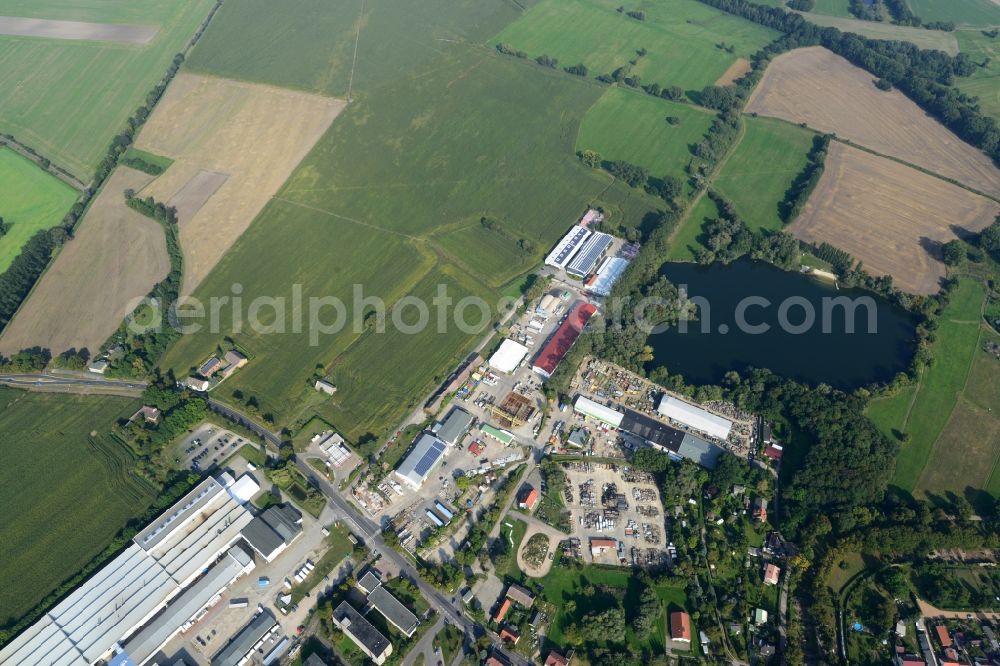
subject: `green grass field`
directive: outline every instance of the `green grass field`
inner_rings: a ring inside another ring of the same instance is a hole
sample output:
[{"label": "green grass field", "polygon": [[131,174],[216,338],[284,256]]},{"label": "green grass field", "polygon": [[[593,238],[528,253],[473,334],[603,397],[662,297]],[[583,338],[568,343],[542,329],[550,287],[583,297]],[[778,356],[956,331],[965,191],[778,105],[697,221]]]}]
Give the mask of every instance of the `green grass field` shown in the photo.
[{"label": "green grass field", "polygon": [[647,15],[642,22],[615,10],[622,4],[611,0],[543,0],[491,40],[492,44],[507,43],[533,57],[544,55],[557,58],[562,67],[583,63],[588,67],[590,76],[608,74],[635,58],[639,49],[648,50],[631,71],[648,83],[656,82],[664,86],[679,86],[687,90],[698,90],[715,82],[737,58],[750,55],[776,37],[777,33],[734,16],[728,15],[692,0],[674,0],[625,6],[625,10],[640,9]]},{"label": "green grass field", "polygon": [[[365,94],[348,107],[269,205],[195,293],[201,299],[230,294],[233,283],[242,283],[245,304],[256,295],[290,296],[293,284],[302,284],[304,299],[336,295],[350,304],[353,284],[363,285],[363,294],[381,297],[389,306],[408,293],[431,294],[431,282],[448,284],[457,298],[472,293],[494,298],[496,294],[476,283],[497,284],[511,273],[510,266],[495,263],[493,246],[439,243],[436,234],[462,228],[484,216],[494,218],[509,238],[530,240],[534,249],[529,263],[537,263],[586,206],[608,187],[610,176],[583,166],[572,152],[581,116],[605,89],[601,86],[500,55],[480,47],[458,46],[431,71]],[[309,345],[308,326],[293,334],[289,325],[285,334],[255,334],[246,327],[235,338],[255,359],[219,389],[219,397],[226,398],[236,389],[258,398],[263,413],[271,413],[279,425],[306,417],[313,408],[350,438],[388,431],[413,399],[418,401],[466,350],[471,338],[450,330],[446,337],[374,334],[361,337],[349,329],[337,335],[323,335],[316,346]],[[211,352],[228,329],[184,337],[163,361],[181,376]],[[312,391],[307,380],[317,368],[329,372],[340,388],[336,397],[316,407],[303,406],[300,399]],[[461,253],[456,261],[477,271],[475,276],[449,260],[450,253]],[[325,310],[324,321],[332,320],[332,310]]]},{"label": "green grass field", "polygon": [[944,51],[953,56],[958,54],[958,43],[953,33],[939,30],[930,30],[920,27],[896,25],[886,21],[881,22],[860,20],[855,18],[814,13],[803,14],[810,22],[822,27],[834,27],[845,32],[851,32],[875,39],[908,41],[923,49],[935,49]]},{"label": "green grass field", "polygon": [[715,179],[712,187],[733,203],[738,212],[752,229],[781,230],[783,224],[778,214],[778,206],[795,178],[805,169],[814,134],[806,129],[775,119],[746,117],[744,121],[746,133]]},{"label": "green grass field", "polygon": [[677,261],[693,261],[695,257],[695,250],[702,245],[701,238],[707,221],[718,218],[718,210],[714,202],[707,195],[703,195],[689,211],[676,231],[668,253],[668,260]]},{"label": "green grass field", "polygon": [[816,0],[815,6],[812,13],[849,18],[853,16],[848,9],[849,5],[849,0]]},{"label": "green grass field", "polygon": [[958,30],[956,34],[962,52],[966,54],[976,63],[987,63],[986,68],[977,68],[972,77],[959,77],[955,79],[955,84],[962,92],[979,97],[982,111],[1000,121],[1000,38],[990,38],[978,30]]},{"label": "green grass field", "polygon": [[[117,0],[101,3],[87,3],[88,8],[74,9],[81,3],[70,3],[65,0],[46,0],[32,5],[29,15],[50,18],[68,18],[127,23],[131,21],[160,26],[160,30],[150,43],[142,46],[125,44],[11,37],[0,37],[0,88],[6,92],[0,99],[0,131],[10,134],[87,182],[111,140],[124,126],[127,119],[144,100],[146,95],[161,78],[175,55],[183,49],[208,14],[215,0],[149,0],[140,4]],[[13,8],[4,5],[4,14],[16,14],[25,1],[17,0]]]},{"label": "green grass field", "polygon": [[39,230],[50,228],[60,223],[63,217],[77,199],[77,191],[44,171],[28,159],[7,148],[0,148],[0,189],[4,194],[0,199],[0,217],[11,227],[6,234],[0,237],[0,272],[5,271],[27,241]]},{"label": "green grass field", "polygon": [[130,146],[125,153],[123,159],[137,158],[151,164],[159,167],[164,171],[170,167],[174,160],[168,157],[158,155]]},{"label": "green grass field", "polygon": [[964,24],[988,26],[1000,24],[1000,6],[990,0],[949,0],[945,3],[938,0],[907,0],[911,10],[925,21],[950,21],[960,25]]},{"label": "green grass field", "polygon": [[[499,230],[491,230],[483,225],[480,218],[475,218],[457,229],[448,231],[433,238],[435,245],[448,253],[449,259],[474,275],[490,287],[497,288],[533,267],[536,263],[534,254],[524,250],[518,243],[517,239]],[[476,249],[474,257],[468,257],[472,248]]]},{"label": "green grass field", "polygon": [[[914,400],[912,390],[899,392],[895,397],[875,400],[868,414],[882,430],[891,436],[894,431],[907,433],[911,440],[903,446],[897,459],[893,484],[911,492],[921,486],[921,477],[931,460],[937,455],[945,455],[945,450],[937,451],[939,439],[965,387],[972,360],[977,350],[980,328],[980,313],[985,294],[983,286],[975,281],[964,279],[952,295],[951,301],[941,316],[932,353],[934,361],[922,374]],[[953,473],[946,482],[934,482],[935,486],[964,484],[963,480]]]},{"label": "green grass field", "polygon": [[405,76],[435,61],[452,41],[482,42],[518,16],[515,4],[498,0],[425,0],[417,12],[403,0],[374,3],[355,0],[332,3],[325,0],[288,0],[279,4],[268,0],[244,0],[225,4],[187,63],[195,71],[227,77],[315,91],[336,96],[345,96],[349,87],[357,93]]},{"label": "green grass field", "polygon": [[[645,167],[655,177],[671,175],[685,180],[685,167],[692,158],[690,146],[701,141],[714,119],[713,113],[690,105],[669,102],[635,90],[613,87],[608,89],[585,115],[576,143],[576,150],[590,149],[599,152],[605,161],[623,160]],[[669,116],[680,118],[680,124],[672,125],[665,120]]]},{"label": "green grass field", "polygon": [[131,518],[145,511],[153,495],[129,476],[127,451],[108,436],[113,422],[137,407],[135,399],[34,394],[0,387],[0,432],[17,434],[13,437],[4,437],[4,463],[0,469],[0,502],[6,509],[5,519],[0,524],[0,541],[5,555],[0,559],[0,622],[21,616],[106,547],[113,536]]}]

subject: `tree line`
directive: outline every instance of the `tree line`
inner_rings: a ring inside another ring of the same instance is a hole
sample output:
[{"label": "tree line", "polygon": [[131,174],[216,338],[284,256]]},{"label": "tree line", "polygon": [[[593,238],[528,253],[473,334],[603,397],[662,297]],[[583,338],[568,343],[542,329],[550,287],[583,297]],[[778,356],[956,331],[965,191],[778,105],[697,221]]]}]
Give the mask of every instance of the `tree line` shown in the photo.
[{"label": "tree line", "polygon": [[794,221],[800,213],[820,180],[825,168],[825,161],[831,137],[827,135],[814,137],[812,147],[808,155],[808,161],[806,167],[795,179],[779,204],[779,216],[786,224]]},{"label": "tree line", "polygon": [[782,231],[752,230],[736,211],[732,203],[711,189],[707,194],[715,204],[720,216],[708,222],[705,228],[707,247],[696,250],[696,259],[699,263],[708,264],[715,262],[729,263],[743,256],[749,256],[756,260],[765,261],[786,270],[795,270],[799,264],[800,256],[798,240],[788,233]]}]

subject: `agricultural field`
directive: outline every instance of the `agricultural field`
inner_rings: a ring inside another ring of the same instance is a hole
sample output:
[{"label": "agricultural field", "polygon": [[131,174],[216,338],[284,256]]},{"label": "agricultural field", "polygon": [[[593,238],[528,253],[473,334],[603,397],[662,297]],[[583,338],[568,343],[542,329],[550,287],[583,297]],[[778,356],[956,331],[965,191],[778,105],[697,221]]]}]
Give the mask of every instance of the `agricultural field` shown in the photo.
[{"label": "agricultural field", "polygon": [[710,220],[717,219],[718,215],[718,210],[714,202],[707,195],[703,195],[688,211],[685,217],[681,221],[673,237],[667,259],[675,261],[693,261],[695,257],[695,252],[698,247],[705,245],[701,242],[705,226]]},{"label": "agricultural field", "polygon": [[861,20],[853,17],[845,8],[844,15],[821,13],[817,9],[822,5],[834,8],[830,11],[837,11],[840,5],[847,6],[847,0],[826,2],[818,0],[816,11],[808,13],[797,12],[811,22],[822,27],[833,27],[845,32],[852,32],[869,38],[910,42],[923,49],[941,50],[953,56],[959,54],[959,46],[954,33],[937,30],[929,30],[924,28],[896,25],[886,21],[881,22]]},{"label": "agricultural field", "polygon": [[[354,283],[363,286],[363,295],[380,297],[389,307],[407,293],[425,293],[433,280],[456,285],[457,293],[493,294],[475,286],[476,280],[448,261],[447,240],[438,247],[436,234],[468,226],[484,216],[494,219],[507,237],[526,241],[535,263],[611,180],[606,174],[584,167],[572,152],[582,114],[605,88],[483,49],[466,47],[462,61],[445,57],[433,71],[366,94],[348,106],[287,182],[193,294],[206,303],[212,296],[229,296],[234,283],[242,284],[244,304],[261,295],[290,298],[293,284],[301,284],[303,298],[338,296],[350,306]],[[351,329],[321,336],[311,345],[307,329],[276,334],[254,332],[246,325],[233,339],[255,359],[220,388],[219,398],[228,399],[237,390],[260,401],[261,410],[280,424],[307,417],[299,400],[312,392],[309,379],[314,372],[331,372],[341,390],[317,411],[350,438],[388,430],[405,409],[405,403],[385,399],[388,380],[407,388],[406,401],[419,400],[437,376],[444,376],[468,339],[449,330],[447,350],[431,335],[392,337],[390,350],[379,333],[364,337]],[[182,376],[208,356],[228,330],[228,326],[183,337],[166,356],[163,364]],[[468,247],[460,258],[491,285],[508,276],[511,267],[478,260],[489,248]],[[332,308],[325,309],[322,321],[333,320]],[[222,308],[222,322],[232,315],[228,305]]]},{"label": "agricultural field", "polygon": [[433,241],[437,247],[447,253],[449,260],[462,267],[466,271],[477,276],[481,282],[493,288],[497,288],[534,267],[537,263],[534,254],[501,229],[491,229],[484,225],[481,218],[469,221],[459,228],[434,236]]},{"label": "agricultural field", "polygon": [[430,64],[458,41],[482,42],[518,16],[517,4],[499,0],[428,0],[421,3],[419,12],[404,11],[411,6],[403,0],[369,3],[354,0],[332,3],[322,0],[287,0],[279,5],[269,0],[243,0],[237,3],[225,3],[189,59],[188,66],[194,71],[230,78],[297,88],[337,96],[347,96],[351,90],[360,91],[382,85]]},{"label": "agricultural field", "polygon": [[848,18],[854,18],[848,9],[849,5],[849,0],[816,0],[812,13]]},{"label": "agricultural field", "polygon": [[936,0],[907,0],[911,10],[925,21],[950,21],[960,25],[974,25],[981,26],[1000,25],[1000,6],[992,0],[950,0],[943,2]]},{"label": "agricultural field", "polygon": [[701,4],[693,0],[669,0],[624,7],[626,11],[637,9],[645,12],[644,20],[638,20],[616,10],[622,3],[605,0],[542,0],[491,40],[491,44],[508,44],[534,58],[542,55],[557,58],[561,67],[583,64],[587,67],[589,76],[608,74],[637,57],[640,49],[647,50],[630,70],[633,75],[639,75],[644,82],[698,90],[717,81],[739,57],[747,57],[776,37],[776,32]]},{"label": "agricultural field", "polygon": [[[963,280],[951,296],[950,302],[940,317],[936,340],[932,349],[934,362],[922,372],[916,388],[902,391],[893,397],[874,399],[868,415],[888,437],[897,437],[897,433],[905,433],[910,438],[902,447],[897,460],[893,484],[909,492],[924,489],[924,476],[930,473],[927,482],[937,490],[946,487],[961,492],[966,479],[958,473],[948,473],[955,470],[955,458],[952,450],[947,448],[954,436],[949,435],[947,443],[941,435],[946,427],[974,427],[967,420],[971,413],[967,410],[955,410],[956,405],[965,392],[972,362],[976,355],[980,339],[982,303],[985,297],[984,286],[973,280]],[[992,468],[996,447],[986,451],[970,451],[970,454],[989,455],[988,461],[980,457],[979,464],[985,468]],[[933,472],[928,462],[940,455],[948,457],[949,463],[940,465],[945,469]],[[965,446],[980,446],[975,442],[968,442]],[[943,473],[948,478],[933,478]]]},{"label": "agricultural field", "polygon": [[181,294],[190,294],[257,215],[346,105],[342,100],[300,92],[180,72],[135,141],[136,148],[174,160],[167,170],[138,193],[178,208],[180,239],[184,257],[184,280]]},{"label": "agricultural field", "polygon": [[953,83],[964,93],[978,97],[982,111],[1000,122],[1000,38],[992,38],[977,30],[958,30],[956,34],[962,51],[978,64],[986,63],[986,67],[977,68],[971,77],[957,77]]},{"label": "agricultural field", "polygon": [[831,142],[824,172],[814,192],[798,217],[787,229],[800,239],[817,245],[824,241],[844,250],[863,262],[866,269],[874,275],[891,275],[896,286],[908,292],[930,294],[938,291],[946,270],[940,256],[940,245],[957,237],[962,230],[977,232],[990,225],[1000,210],[1000,204],[907,166],[838,142]]},{"label": "agricultural field", "polygon": [[4,4],[3,13],[40,18],[116,23],[138,23],[159,28],[156,35],[146,44],[0,36],[0,87],[7,92],[0,101],[0,131],[11,134],[87,183],[111,140],[124,126],[127,119],[143,102],[147,94],[162,77],[176,54],[182,51],[208,15],[215,0],[152,0],[139,5],[119,0],[103,3],[70,3],[65,0],[47,0],[29,3],[17,0]]},{"label": "agricultural field", "polygon": [[5,271],[27,241],[38,231],[56,226],[77,199],[77,192],[71,187],[44,171],[31,161],[9,148],[0,148],[0,192],[4,193],[0,201],[0,217],[9,228],[0,238],[0,272]]},{"label": "agricultural field", "polygon": [[119,167],[107,181],[81,221],[75,238],[63,247],[26,301],[0,337],[0,355],[10,355],[28,347],[42,346],[57,355],[70,349],[86,349],[94,354],[133,309],[129,303],[147,294],[156,283],[166,277],[169,267],[164,230],[159,224],[127,206],[123,194],[126,189],[140,190],[153,177],[126,167]]},{"label": "agricultural field", "polygon": [[30,393],[0,387],[0,432],[18,434],[4,439],[4,464],[0,470],[0,500],[7,511],[0,528],[4,555],[0,562],[0,621],[5,623],[20,617],[105,548],[117,531],[130,519],[143,512],[156,494],[147,484],[131,476],[130,462],[125,448],[110,438],[110,429],[116,419],[129,416],[138,405],[135,399]]},{"label": "agricultural field", "polygon": [[780,230],[783,225],[777,208],[794,180],[806,167],[808,154],[812,147],[814,133],[786,122],[765,118],[745,117],[745,133],[738,145],[714,179],[712,187],[733,204],[740,215],[752,229]]},{"label": "agricultural field", "polygon": [[822,132],[832,132],[843,138],[884,155],[898,159],[995,197],[1000,197],[1000,171],[984,153],[960,140],[898,91],[881,91],[874,86],[871,75],[822,47],[808,47],[780,55],[770,64],[746,107],[747,112],[802,123]]},{"label": "agricultural field", "polygon": [[[673,103],[625,88],[614,87],[608,89],[587,112],[582,122],[576,144],[576,150],[593,150],[599,153],[605,161],[623,160],[647,168],[653,178],[669,175],[685,179],[685,167],[692,158],[690,146],[701,141],[714,119],[714,114],[688,104]],[[680,120],[676,125],[666,122],[669,116]]]}]

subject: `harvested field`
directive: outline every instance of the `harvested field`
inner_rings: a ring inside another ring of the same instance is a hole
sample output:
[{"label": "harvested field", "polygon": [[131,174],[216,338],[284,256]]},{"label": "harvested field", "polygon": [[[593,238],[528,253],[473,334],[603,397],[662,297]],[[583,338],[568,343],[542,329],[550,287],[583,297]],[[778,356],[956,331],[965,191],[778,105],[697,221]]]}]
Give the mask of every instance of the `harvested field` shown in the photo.
[{"label": "harvested field", "polygon": [[1000,204],[902,164],[832,141],[822,178],[801,214],[788,228],[801,240],[817,243],[825,241],[848,252],[863,262],[867,270],[875,275],[890,274],[897,286],[912,293],[928,294],[937,292],[945,272],[940,256],[940,244],[956,238],[958,230],[979,231],[989,225],[1000,210]]},{"label": "harvested field", "polygon": [[139,190],[151,180],[149,175],[121,166],[113,174],[82,220],[75,239],[67,243],[20,310],[0,338],[0,354],[7,355],[35,345],[47,348],[55,355],[72,348],[96,351],[124,320],[132,300],[146,295],[155,284],[167,275],[169,267],[164,231],[160,225],[125,205],[123,193],[128,188]]},{"label": "harvested field", "polygon": [[[819,13],[819,4],[816,11],[807,13],[798,12],[810,22],[822,27],[833,27],[845,32],[850,32],[874,39],[905,41],[912,43],[923,49],[941,50],[953,56],[958,55],[959,47],[954,34],[949,32],[893,24],[887,21],[883,22],[868,21],[855,18],[845,12],[845,16],[836,16]],[[917,14],[926,19],[924,14]]]},{"label": "harvested field", "polygon": [[149,43],[160,29],[154,26],[148,26],[96,23],[76,21],[52,20],[9,16],[0,16],[0,35],[32,37],[54,39],[116,42],[141,45]]},{"label": "harvested field", "polygon": [[829,132],[880,153],[894,157],[995,197],[1000,197],[1000,173],[986,155],[964,142],[928,115],[899,91],[879,91],[873,84],[871,75],[822,47],[807,47],[784,54],[774,59],[747,105],[746,111],[808,125],[823,132]]},{"label": "harvested field", "polygon": [[715,81],[714,85],[719,86],[725,86],[731,84],[752,70],[752,65],[747,59],[741,57],[731,64],[718,80]]},{"label": "harvested field", "polygon": [[178,206],[180,238],[185,258],[183,293],[189,295],[248,226],[346,105],[338,99],[255,84],[184,73],[176,77],[137,139],[136,147],[175,160],[167,170],[140,193]]}]

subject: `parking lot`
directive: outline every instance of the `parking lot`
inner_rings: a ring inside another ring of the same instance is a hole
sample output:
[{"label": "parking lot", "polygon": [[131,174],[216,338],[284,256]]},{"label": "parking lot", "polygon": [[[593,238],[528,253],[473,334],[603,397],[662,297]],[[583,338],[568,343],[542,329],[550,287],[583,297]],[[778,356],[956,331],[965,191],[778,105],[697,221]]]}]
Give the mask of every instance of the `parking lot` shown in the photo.
[{"label": "parking lot", "polygon": [[591,537],[612,538],[622,543],[625,564],[636,563],[643,566],[662,564],[666,556],[663,507],[659,492],[651,476],[624,466],[574,461],[563,466],[566,471],[566,484],[563,501],[571,513],[573,535],[581,540],[584,559],[588,562],[611,564],[621,564],[618,553],[612,550],[596,557],[592,556],[589,544]]},{"label": "parking lot", "polygon": [[178,445],[175,454],[175,464],[181,467],[186,467],[198,472],[211,469],[231,456],[247,443],[246,439],[228,430],[209,423],[197,427],[191,434],[182,439]]}]

